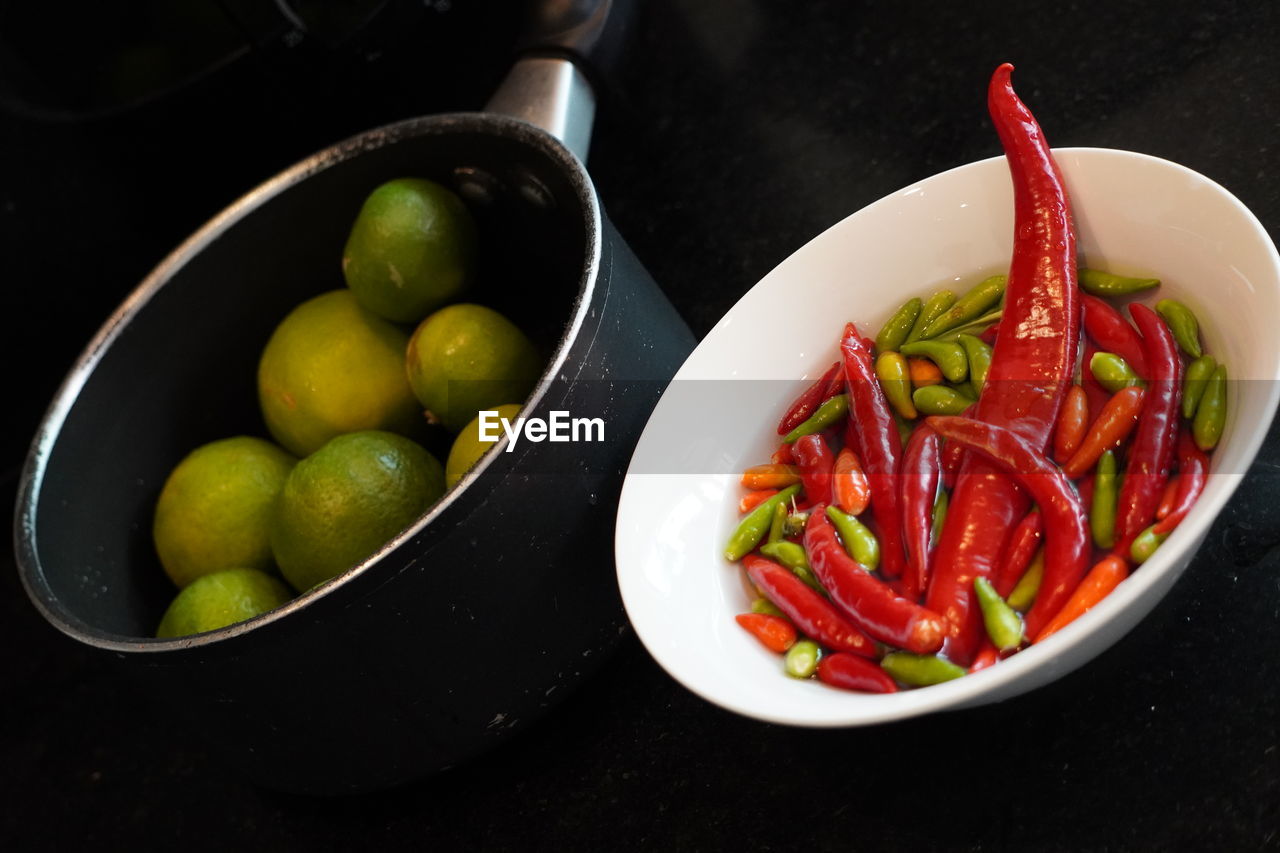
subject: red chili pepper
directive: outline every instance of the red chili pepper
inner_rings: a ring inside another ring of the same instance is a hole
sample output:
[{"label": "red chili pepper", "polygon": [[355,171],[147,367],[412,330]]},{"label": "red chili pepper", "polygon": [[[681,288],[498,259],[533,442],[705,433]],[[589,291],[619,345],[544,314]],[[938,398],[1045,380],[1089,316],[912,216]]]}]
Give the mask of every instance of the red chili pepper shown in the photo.
[{"label": "red chili pepper", "polygon": [[1053,457],[1059,464],[1064,463],[1072,456],[1083,440],[1088,430],[1090,408],[1087,394],[1081,385],[1072,385],[1068,390],[1055,427],[1053,443],[1054,452]]},{"label": "red chili pepper", "polygon": [[1022,520],[1011,536],[995,575],[993,584],[1000,597],[1008,597],[1029,566],[1042,540],[1043,526],[1042,517],[1038,510],[1032,509]]},{"label": "red chili pepper", "polygon": [[1148,389],[1132,445],[1129,450],[1117,505],[1116,538],[1118,549],[1128,549],[1134,538],[1151,524],[1172,461],[1178,423],[1182,364],[1175,340],[1164,320],[1154,311],[1139,303],[1130,303],[1129,310],[1142,335],[1149,376]]},{"label": "red chili pepper", "polygon": [[835,653],[821,657],[817,667],[817,677],[823,682],[834,687],[861,692],[886,693],[896,692],[898,688],[890,676],[874,662],[848,653]]},{"label": "red chili pepper", "polygon": [[1093,355],[1099,351],[1090,340],[1086,338],[1083,347],[1081,367],[1081,386],[1085,391],[1090,412],[1099,412],[1111,397],[1109,393],[1096,379],[1092,374],[1091,363]]},{"label": "red chili pepper", "polygon": [[850,652],[873,658],[877,652],[875,642],[838,612],[830,602],[808,586],[790,570],[777,563],[755,554],[748,554],[742,561],[750,578],[769,601],[778,607],[802,633],[831,650]]},{"label": "red chili pepper", "polygon": [[921,426],[913,431],[906,447],[902,472],[903,516],[904,542],[906,550],[907,566],[903,576],[903,595],[917,601],[927,587],[933,512],[941,472],[938,436],[928,426]]},{"label": "red chili pepper", "polygon": [[[995,71],[988,92],[989,109],[1008,160],[1014,193],[1014,243],[999,334],[975,414],[980,420],[1014,430],[1037,451],[1046,447],[1078,355],[1080,308],[1076,266],[1076,241],[1064,182],[1039,125],[1014,92],[1010,79],[1012,66],[1006,63]],[[1010,478],[1000,473],[994,464],[969,454],[960,472],[934,562],[926,605],[945,616],[952,632],[946,654],[962,666],[971,662],[983,630],[973,588],[975,576],[989,577],[1011,531],[1028,509],[1027,498]]]},{"label": "red chili pepper", "polygon": [[775,464],[791,465],[795,463],[792,444],[784,444],[780,445],[771,456],[771,462]]},{"label": "red chili pepper", "polygon": [[902,540],[902,519],[901,498],[897,478],[902,452],[901,439],[889,405],[874,371],[872,349],[853,324],[848,323],[841,342],[845,380],[849,395],[849,418],[846,430],[846,444],[851,446],[861,461],[870,487],[872,510],[880,537],[881,553],[880,571],[887,578],[898,578],[906,565]]},{"label": "red chili pepper", "polygon": [[997,323],[990,326],[979,335],[980,339],[989,344],[994,344],[998,337],[999,324]]},{"label": "red chili pepper", "polygon": [[1180,475],[1173,475],[1166,483],[1165,487],[1162,492],[1160,501],[1157,508],[1155,516],[1157,520],[1162,520],[1172,512],[1175,504],[1180,483]]},{"label": "red chili pepper", "polygon": [[1168,514],[1155,525],[1154,530],[1155,534],[1166,534],[1172,531],[1184,518],[1199,497],[1206,484],[1209,470],[1209,458],[1196,444],[1190,430],[1184,425],[1180,430],[1177,448],[1178,464],[1178,487],[1173,504]]},{"label": "red chili pepper", "polygon": [[988,637],[984,641],[968,670],[970,674],[988,668],[998,662],[999,658],[999,651]]},{"label": "red chili pepper", "polygon": [[848,514],[856,516],[864,512],[870,501],[870,487],[866,476],[856,455],[851,448],[845,447],[838,453],[833,471],[832,489],[833,499],[837,506]]},{"label": "red chili pepper", "polygon": [[1093,295],[1082,294],[1083,324],[1086,332],[1101,350],[1113,353],[1123,358],[1141,378],[1147,378],[1147,362],[1144,354],[1142,340],[1137,332],[1111,304]]},{"label": "red chili pepper", "polygon": [[804,544],[813,572],[830,594],[832,600],[854,623],[873,638],[906,650],[922,654],[933,653],[941,649],[946,627],[938,615],[905,598],[901,597],[863,568],[845,552],[823,507],[818,506],[810,514],[805,527]]},{"label": "red chili pepper", "polygon": [[786,620],[772,614],[756,613],[745,613],[735,616],[737,623],[753,635],[764,645],[772,651],[780,653],[787,651],[796,642],[797,634],[794,627]]},{"label": "red chili pepper", "polygon": [[1063,471],[1069,479],[1078,479],[1094,465],[1104,451],[1118,447],[1127,437],[1137,423],[1141,413],[1146,392],[1140,387],[1132,386],[1120,390],[1107,401],[1092,424],[1087,435],[1071,458],[1063,466]]},{"label": "red chili pepper", "polygon": [[817,380],[804,391],[791,405],[782,418],[777,429],[778,435],[785,435],[809,418],[825,400],[841,392],[843,388],[840,373],[840,363],[836,362]]},{"label": "red chili pepper", "polygon": [[818,433],[799,438],[795,443],[794,452],[799,467],[805,495],[813,503],[829,503],[831,499],[832,479],[835,458],[824,438]]},{"label": "red chili pepper", "polygon": [[[950,490],[954,488],[957,476],[963,462],[966,448],[962,445],[954,443],[943,442],[941,446],[940,461],[942,484],[944,488]],[[965,417],[973,417],[975,406],[971,405],[960,414]]]},{"label": "red chili pepper", "polygon": [[1123,580],[1128,576],[1128,563],[1118,555],[1112,554],[1104,558],[1092,567],[1070,598],[1055,617],[1036,634],[1032,634],[1035,643],[1041,642],[1086,612],[1102,600]]},{"label": "red chili pepper", "polygon": [[1045,559],[1043,579],[1033,607],[1027,615],[1027,633],[1032,636],[1055,615],[1079,583],[1087,568],[1090,554],[1090,535],[1086,513],[1068,479],[1056,465],[1010,429],[959,417],[934,416],[926,419],[926,423],[941,435],[950,440],[960,441],[998,465],[1017,480],[1033,497],[1042,516],[1045,533]]}]

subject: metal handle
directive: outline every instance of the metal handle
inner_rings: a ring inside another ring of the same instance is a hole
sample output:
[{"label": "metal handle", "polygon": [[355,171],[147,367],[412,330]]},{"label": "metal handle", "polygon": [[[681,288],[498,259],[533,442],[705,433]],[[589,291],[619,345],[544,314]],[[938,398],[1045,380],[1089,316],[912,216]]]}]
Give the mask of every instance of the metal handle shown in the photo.
[{"label": "metal handle", "polygon": [[528,56],[517,61],[485,107],[487,111],[510,115],[538,126],[557,138],[585,164],[587,158],[595,112],[595,95],[587,79],[572,61],[564,58],[543,56]]}]

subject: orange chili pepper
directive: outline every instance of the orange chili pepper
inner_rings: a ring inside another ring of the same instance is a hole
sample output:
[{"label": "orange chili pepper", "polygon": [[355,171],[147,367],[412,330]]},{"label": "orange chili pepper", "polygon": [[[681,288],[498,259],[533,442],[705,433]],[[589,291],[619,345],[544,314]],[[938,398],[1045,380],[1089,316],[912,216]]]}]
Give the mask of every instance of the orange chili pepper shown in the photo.
[{"label": "orange chili pepper", "polygon": [[1081,616],[1105,598],[1129,574],[1128,563],[1123,558],[1112,553],[1093,566],[1061,609],[1045,626],[1034,639],[1037,644]]},{"label": "orange chili pepper", "polygon": [[914,387],[922,387],[941,384],[944,380],[940,368],[927,358],[916,356],[906,358],[911,382]]},{"label": "orange chili pepper", "polygon": [[847,514],[857,516],[866,510],[870,501],[870,491],[869,482],[856,455],[851,449],[846,447],[837,455],[833,472],[832,491],[835,504]]},{"label": "orange chili pepper", "polygon": [[1137,423],[1142,407],[1145,391],[1136,385],[1121,390],[1110,398],[1094,421],[1084,439],[1073,455],[1063,466],[1063,471],[1069,479],[1077,479],[1090,469],[1105,450],[1116,448],[1126,439]]},{"label": "orange chili pepper", "polygon": [[778,449],[771,455],[771,462],[775,464],[789,465],[795,463],[795,459],[792,450],[792,444],[780,444]]},{"label": "orange chili pepper", "polygon": [[740,499],[739,508],[740,513],[748,513],[764,501],[776,494],[778,490],[773,488],[767,488],[749,492]]},{"label": "orange chili pepper", "polygon": [[754,636],[764,645],[772,651],[779,653],[785,652],[796,642],[797,636],[795,629],[788,621],[775,615],[763,613],[745,613],[735,616],[737,623]]},{"label": "orange chili pepper", "polygon": [[1155,516],[1157,520],[1162,520],[1168,516],[1174,507],[1177,496],[1180,476],[1176,474],[1167,481],[1157,508]]},{"label": "orange chili pepper", "polygon": [[1086,436],[1089,424],[1089,409],[1088,396],[1083,387],[1078,385],[1072,385],[1067,393],[1055,427],[1053,442],[1053,459],[1061,465],[1070,459]]},{"label": "orange chili pepper", "polygon": [[767,464],[750,467],[744,471],[741,480],[743,486],[751,490],[770,489],[780,489],[800,482],[800,472],[798,468],[792,465],[784,464]]}]

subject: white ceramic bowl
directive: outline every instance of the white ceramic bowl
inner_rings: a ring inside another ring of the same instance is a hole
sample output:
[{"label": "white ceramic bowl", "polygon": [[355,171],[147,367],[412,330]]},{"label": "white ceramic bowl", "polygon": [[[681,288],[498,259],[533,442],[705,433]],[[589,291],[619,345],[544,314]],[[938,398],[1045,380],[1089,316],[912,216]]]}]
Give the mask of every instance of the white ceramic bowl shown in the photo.
[{"label": "white ceramic bowl", "polygon": [[870,337],[905,298],[1007,268],[1012,235],[1012,191],[1004,158],[993,158],[944,172],[884,198],[827,229],[768,274],[729,311],[684,364],[653,413],[634,454],[620,501],[616,537],[617,574],[626,610],[641,640],[659,663],[688,689],[729,710],[771,722],[815,727],[863,725],[1000,700],[1040,686],[1078,667],[1122,636],[1157,603],[1183,571],[1256,455],[1280,398],[1280,339],[1274,328],[1280,313],[1280,256],[1260,223],[1235,197],[1209,179],[1174,163],[1123,151],[1083,148],[1055,151],[1071,194],[1083,262],[1115,272],[1158,275],[1164,283],[1148,300],[1175,295],[1198,314],[1210,351],[1230,369],[1229,418],[1206,489],[1194,509],[1156,554],[1098,606],[1061,632],[988,670],[933,687],[887,695],[857,694],[783,676],[781,662],[735,623],[733,615],[747,611],[752,597],[739,566],[728,564],[720,554],[739,517],[737,471],[767,460],[778,440],[773,428],[795,394],[837,358],[837,339],[849,319]]}]

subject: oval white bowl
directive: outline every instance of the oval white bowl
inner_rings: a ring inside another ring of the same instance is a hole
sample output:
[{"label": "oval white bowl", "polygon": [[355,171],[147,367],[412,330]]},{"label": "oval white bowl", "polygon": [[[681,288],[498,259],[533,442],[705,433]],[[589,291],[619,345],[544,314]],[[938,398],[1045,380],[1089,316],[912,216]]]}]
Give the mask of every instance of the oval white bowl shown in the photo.
[{"label": "oval white bowl", "polygon": [[1229,418],[1208,485],[1193,511],[1152,558],[1095,608],[1062,631],[987,670],[937,686],[887,695],[858,694],[784,676],[780,660],[734,623],[752,599],[739,566],[727,564],[720,552],[738,521],[738,471],[767,460],[778,440],[773,427],[795,394],[837,358],[837,340],[847,320],[870,336],[905,299],[953,281],[959,287],[1007,267],[1012,235],[1011,184],[1002,156],[949,170],[881,199],[829,228],[771,271],[728,312],[684,364],[655,409],[632,459],[619,504],[615,546],[619,585],[628,615],[647,650],[672,676],[698,695],[731,711],[775,723],[820,727],[865,725],[996,701],[1040,686],[1076,668],[1121,637],[1156,604],[1186,567],[1264,440],[1280,395],[1280,340],[1273,328],[1280,311],[1280,256],[1260,223],[1234,196],[1207,178],[1178,164],[1131,152],[1079,147],[1054,151],[1071,194],[1083,263],[1116,272],[1157,275],[1164,283],[1144,301],[1174,295],[1197,312],[1209,350],[1230,369]]}]

